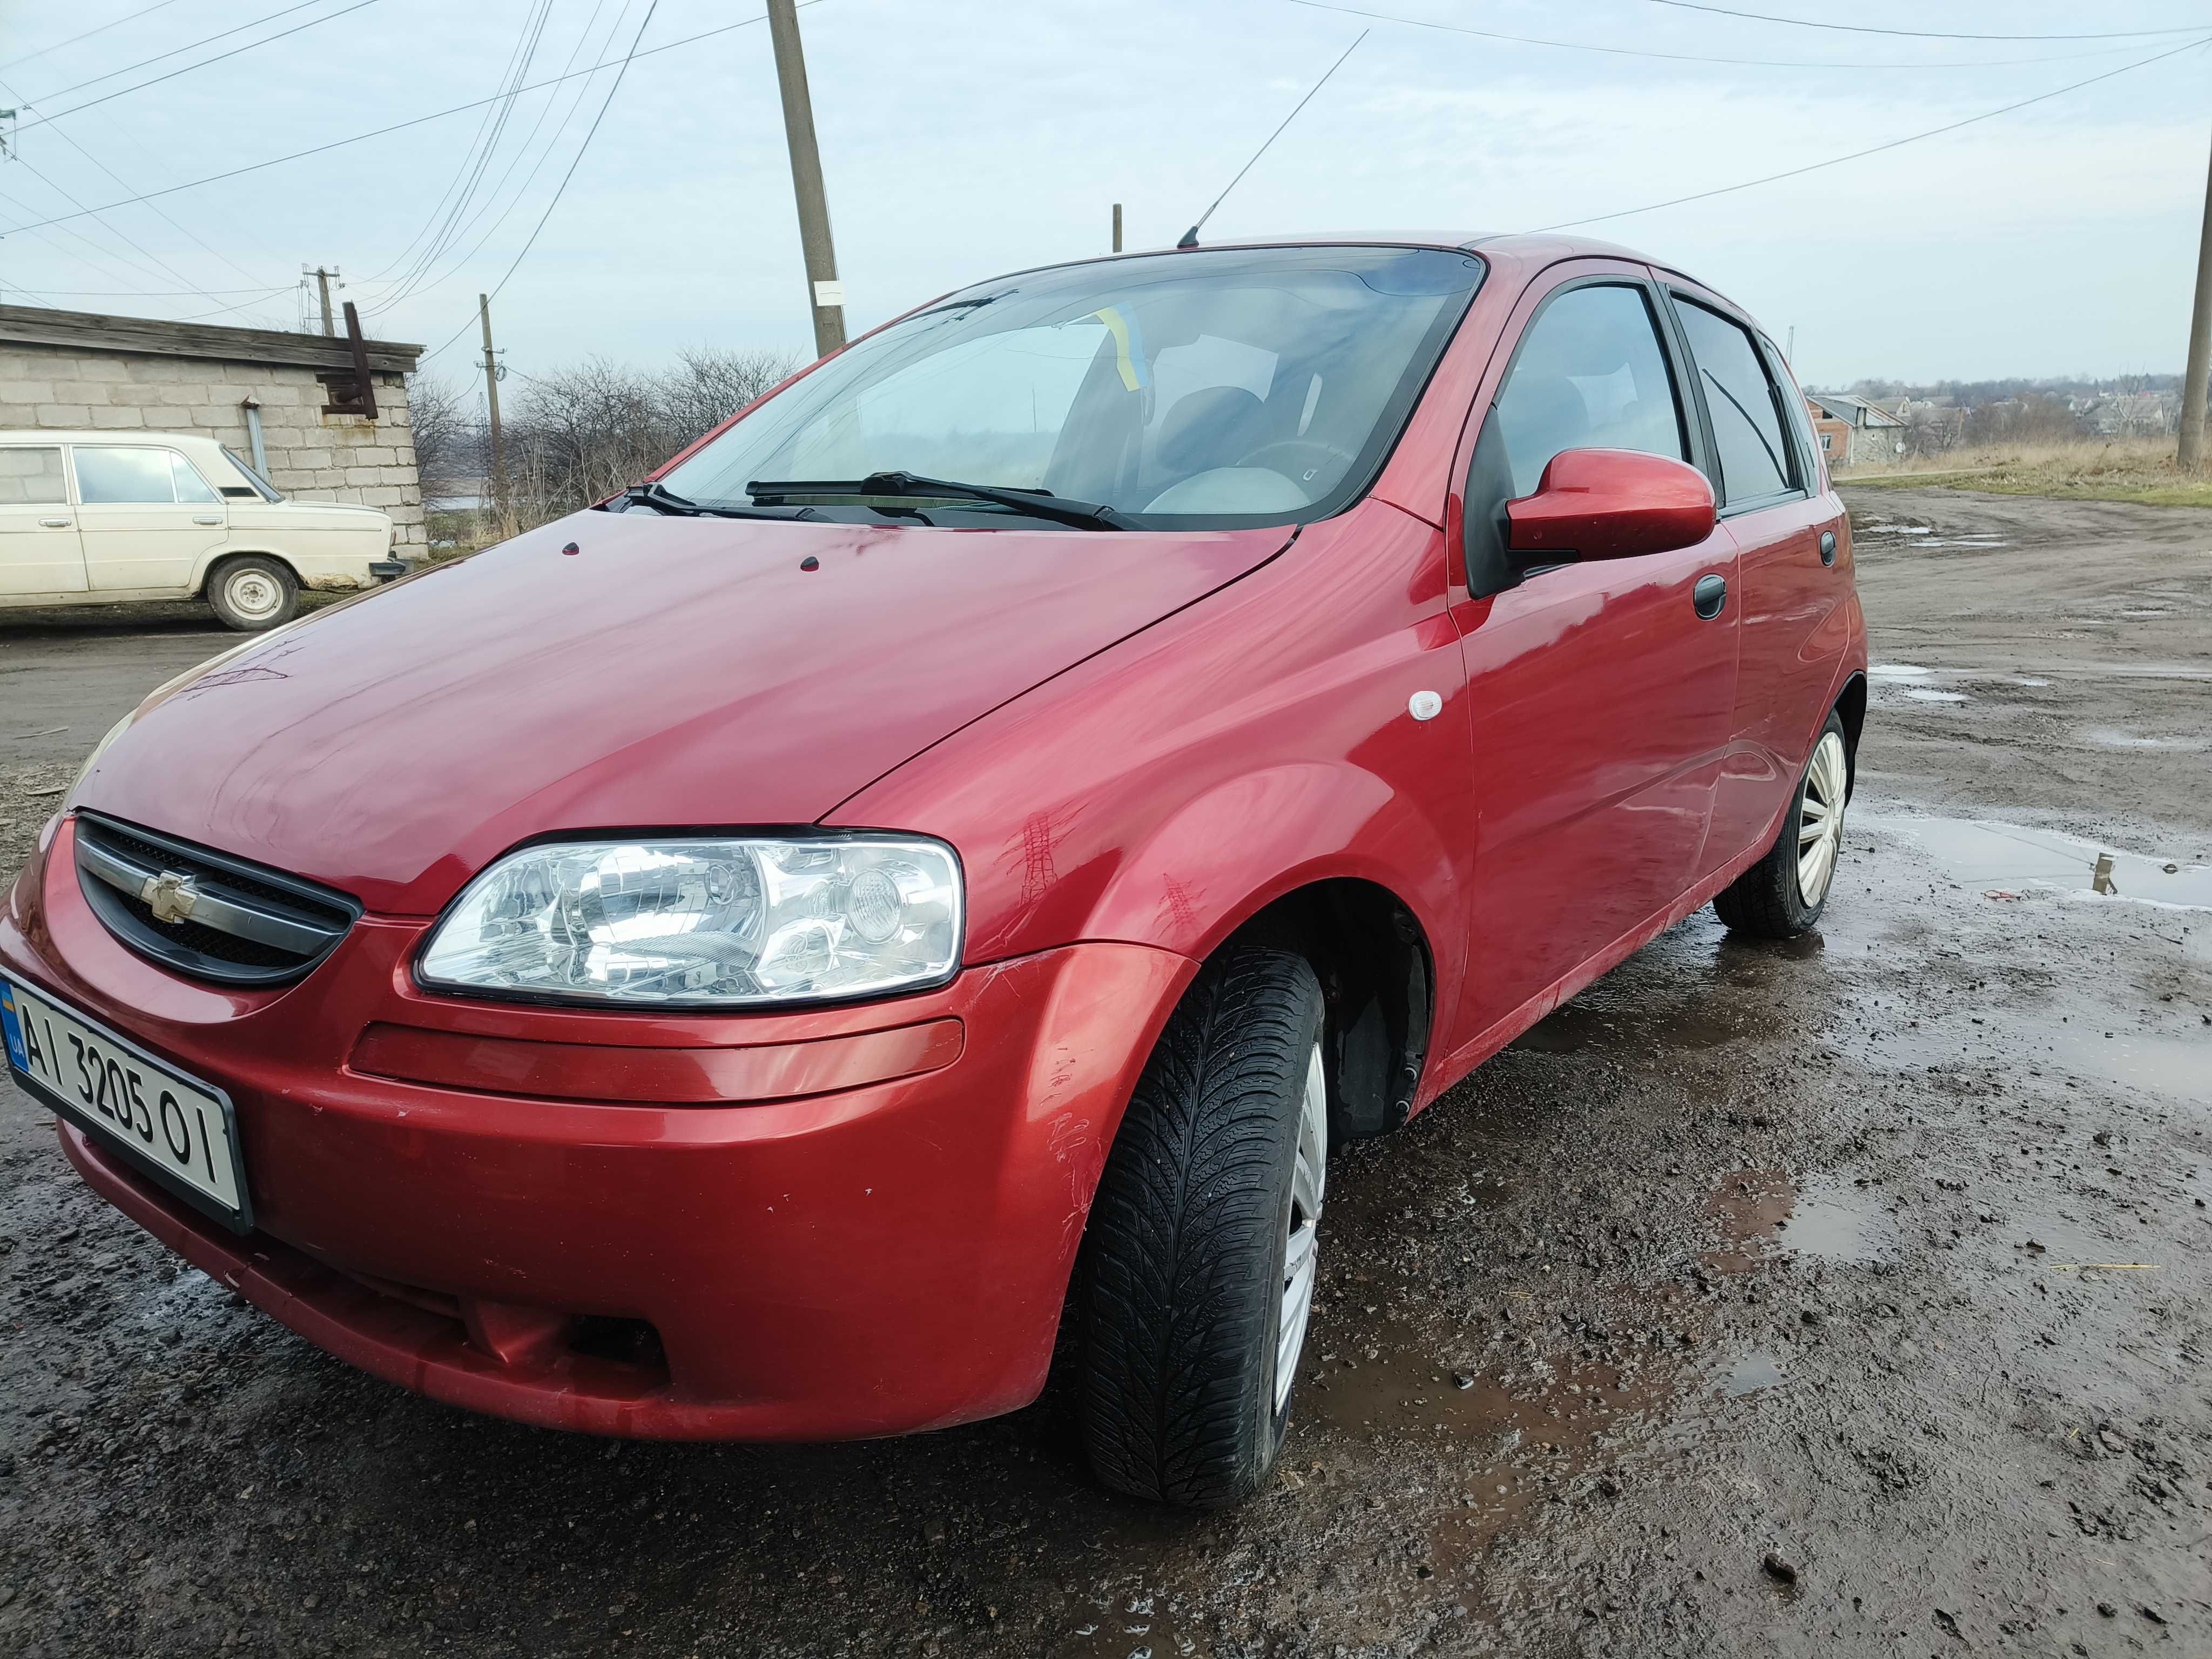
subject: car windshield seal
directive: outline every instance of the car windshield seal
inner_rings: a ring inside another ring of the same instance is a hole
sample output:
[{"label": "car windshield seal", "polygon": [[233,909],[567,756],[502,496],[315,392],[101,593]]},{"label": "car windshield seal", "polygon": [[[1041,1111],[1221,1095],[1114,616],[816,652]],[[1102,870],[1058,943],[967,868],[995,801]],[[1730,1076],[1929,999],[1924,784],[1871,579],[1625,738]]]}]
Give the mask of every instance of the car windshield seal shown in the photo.
[{"label": "car windshield seal", "polygon": [[744,487],[752,499],[821,494],[893,497],[934,497],[953,500],[965,499],[1001,506],[1018,512],[1086,530],[1132,530],[1144,527],[1109,506],[1059,496],[1045,490],[993,486],[919,476],[902,470],[872,473],[856,480],[751,480]]}]

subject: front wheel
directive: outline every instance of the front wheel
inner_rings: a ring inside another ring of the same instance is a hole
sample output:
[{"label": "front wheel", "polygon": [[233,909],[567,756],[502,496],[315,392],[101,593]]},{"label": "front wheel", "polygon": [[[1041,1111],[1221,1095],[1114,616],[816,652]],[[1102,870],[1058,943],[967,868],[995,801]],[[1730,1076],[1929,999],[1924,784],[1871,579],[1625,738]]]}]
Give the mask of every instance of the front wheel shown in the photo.
[{"label": "front wheel", "polygon": [[1733,930],[1761,938],[1788,939],[1803,933],[1817,923],[1831,890],[1842,843],[1844,817],[1850,782],[1850,765],[1844,728],[1838,716],[1832,712],[1813,750],[1775,842],[1765,856],[1713,899],[1714,908],[1721,921]]},{"label": "front wheel", "polygon": [[207,583],[207,599],[223,624],[237,631],[257,632],[271,629],[291,618],[297,610],[298,584],[291,570],[280,561],[264,556],[251,555],[227,560],[214,571]]},{"label": "front wheel", "polygon": [[1089,1461],[1104,1485],[1134,1497],[1215,1508],[1253,1494],[1272,1472],[1285,1436],[1289,1401],[1313,1304],[1328,1138],[1322,989],[1310,964],[1293,952],[1255,947],[1236,949],[1204,969],[1170,1018],[1142,1075],[1103,1175],[1085,1241],[1080,1414]]}]

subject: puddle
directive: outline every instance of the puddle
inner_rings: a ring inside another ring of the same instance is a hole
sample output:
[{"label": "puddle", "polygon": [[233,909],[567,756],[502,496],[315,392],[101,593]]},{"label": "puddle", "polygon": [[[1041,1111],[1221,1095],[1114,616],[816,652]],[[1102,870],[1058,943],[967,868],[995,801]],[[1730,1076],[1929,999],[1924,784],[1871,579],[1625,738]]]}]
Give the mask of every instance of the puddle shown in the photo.
[{"label": "puddle", "polygon": [[1800,1188],[1784,1172],[1746,1170],[1728,1174],[1706,1205],[1723,1242],[1720,1248],[1700,1252],[1705,1266],[1729,1273],[1747,1271],[1762,1258],[1782,1251],[1845,1266],[1885,1260],[1899,1248],[1900,1234],[1881,1188],[1846,1170],[1814,1176]]},{"label": "puddle", "polygon": [[2046,678],[2017,676],[2008,677],[2009,683],[2024,687],[2037,688],[2046,688],[2051,685],[2052,682]]},{"label": "puddle", "polygon": [[1928,536],[1934,534],[1933,526],[1926,525],[1906,525],[1881,523],[1857,526],[1853,533],[1859,535]]},{"label": "puddle", "polygon": [[1962,885],[1987,890],[2036,885],[2095,891],[2095,871],[2101,855],[2111,854],[2110,887],[2117,896],[2185,908],[2212,908],[2212,867],[2112,849],[2063,834],[1996,821],[1861,815],[1854,822],[1900,831],[1913,838]]},{"label": "puddle", "polygon": [[1588,1049],[1654,1050],[1660,1043],[1673,1048],[1704,1048],[1716,1047],[1766,1026],[1766,1023],[1717,999],[1655,1002],[1650,994],[1608,994],[1594,986],[1554,1011],[1509,1045],[1515,1049],[1560,1055]]},{"label": "puddle", "polygon": [[1968,700],[1966,694],[1945,690],[1919,688],[1907,688],[1903,694],[1906,698],[1920,702],[1944,703],[1961,703]]},{"label": "puddle", "polygon": [[2135,750],[2200,752],[2212,746],[2212,740],[2199,737],[2152,737],[2108,728],[2087,728],[2083,734],[2090,743],[2101,746]]},{"label": "puddle", "polygon": [[1785,1379],[1779,1364],[1771,1355],[1761,1351],[1753,1351],[1736,1358],[1720,1383],[1721,1391],[1729,1398],[1737,1398],[1781,1384]]},{"label": "puddle", "polygon": [[2118,1085],[2189,1099],[2203,1100],[2212,1097],[2212,1030],[2202,1037],[2112,1030],[2108,1033],[2093,1024],[2077,1026],[2071,1020],[2059,1028],[2049,1043],[2033,1045],[2030,1053],[2049,1054],[2061,1066]]},{"label": "puddle", "polygon": [[1931,678],[1936,671],[1927,667],[1910,665],[1873,665],[1868,671],[1870,677],[1876,680],[1914,680]]}]

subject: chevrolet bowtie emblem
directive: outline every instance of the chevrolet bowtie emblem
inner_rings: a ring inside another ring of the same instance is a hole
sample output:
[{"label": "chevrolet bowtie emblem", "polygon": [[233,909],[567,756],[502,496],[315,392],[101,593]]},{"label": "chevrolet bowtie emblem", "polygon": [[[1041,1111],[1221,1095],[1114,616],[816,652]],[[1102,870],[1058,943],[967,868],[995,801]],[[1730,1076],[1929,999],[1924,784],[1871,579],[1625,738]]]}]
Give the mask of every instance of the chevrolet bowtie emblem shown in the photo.
[{"label": "chevrolet bowtie emblem", "polygon": [[200,895],[192,877],[164,871],[146,879],[139,895],[149,907],[155,921],[173,926],[190,918]]}]

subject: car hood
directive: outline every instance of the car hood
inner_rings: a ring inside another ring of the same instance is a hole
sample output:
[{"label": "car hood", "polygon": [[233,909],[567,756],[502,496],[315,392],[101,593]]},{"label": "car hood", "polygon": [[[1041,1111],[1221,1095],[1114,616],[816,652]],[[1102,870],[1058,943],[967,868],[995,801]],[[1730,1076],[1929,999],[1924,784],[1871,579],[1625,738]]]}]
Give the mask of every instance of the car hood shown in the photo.
[{"label": "car hood", "polygon": [[1283,527],[1206,533],[942,529],[700,519],[586,512],[302,620],[155,694],[75,792],[76,803],[336,886],[386,915],[432,915],[494,856],[528,837],[564,831],[805,824],[941,737],[1075,663],[1267,562],[1294,534]]}]

